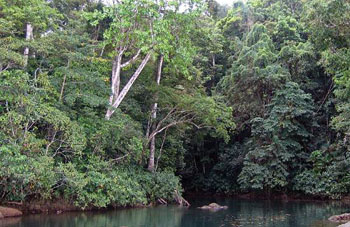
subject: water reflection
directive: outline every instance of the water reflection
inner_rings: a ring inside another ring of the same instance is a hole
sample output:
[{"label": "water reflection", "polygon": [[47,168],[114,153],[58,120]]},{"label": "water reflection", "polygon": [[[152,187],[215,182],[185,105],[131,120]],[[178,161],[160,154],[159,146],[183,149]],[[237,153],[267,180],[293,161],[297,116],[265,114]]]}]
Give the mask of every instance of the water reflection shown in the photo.
[{"label": "water reflection", "polygon": [[[327,202],[293,202],[271,201],[249,201],[245,200],[241,201],[237,201],[230,199],[219,199],[214,202],[229,206],[229,210],[221,212],[215,215],[203,216],[201,222],[203,223],[207,223],[207,225],[197,225],[198,221],[192,219],[192,225],[181,225],[184,226],[245,226],[249,227],[258,226],[285,227],[289,226],[294,227],[304,226],[321,227],[333,227],[338,225],[327,220],[330,215],[342,213],[349,211],[349,206],[339,202],[325,203]],[[210,201],[202,201],[194,205],[200,206]],[[186,220],[185,223],[191,222],[191,220]]]},{"label": "water reflection", "polygon": [[[143,226],[152,227],[197,227],[218,226],[222,227],[231,226],[258,227],[256,226],[279,227],[334,227],[338,225],[326,220],[329,216],[350,211],[350,207],[338,202],[329,203],[321,202],[289,202],[267,201],[234,200],[232,199],[215,199],[199,199],[192,201],[193,207],[188,209],[175,206],[163,206],[152,208],[147,208],[129,209],[104,212],[66,213],[58,215],[33,215],[15,219],[8,219],[0,220],[0,227],[68,227],[100,227],[98,226],[135,227]],[[229,206],[229,209],[215,212],[195,208],[212,202],[216,202],[220,204]]]}]

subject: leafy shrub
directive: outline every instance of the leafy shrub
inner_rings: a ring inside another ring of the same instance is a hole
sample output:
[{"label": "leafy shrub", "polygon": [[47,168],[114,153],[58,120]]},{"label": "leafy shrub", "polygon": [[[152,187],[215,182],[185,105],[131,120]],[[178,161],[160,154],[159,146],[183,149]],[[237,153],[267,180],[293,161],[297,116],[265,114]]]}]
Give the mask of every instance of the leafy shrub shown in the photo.
[{"label": "leafy shrub", "polygon": [[182,192],[178,177],[173,174],[165,172],[152,174],[140,168],[135,167],[124,168],[111,166],[109,162],[104,161],[97,157],[90,157],[88,163],[82,168],[77,168],[77,166],[71,163],[65,164],[61,164],[58,171],[62,174],[61,179],[64,184],[63,191],[64,197],[68,200],[73,201],[77,205],[84,208],[88,206],[100,207],[115,206],[125,206],[142,205],[155,202],[160,198],[173,202],[175,190]]},{"label": "leafy shrub", "polygon": [[16,146],[0,146],[0,158],[1,162],[0,169],[0,192],[4,195],[2,199],[11,200],[18,200],[22,201],[29,198],[44,199],[50,198],[52,194],[52,187],[56,184],[57,178],[54,169],[54,162],[51,157],[43,156],[29,157],[22,154]]},{"label": "leafy shrub", "polygon": [[174,193],[176,189],[180,194],[182,191],[181,186],[178,178],[173,173],[169,172],[165,172],[153,173],[145,172],[141,170],[137,170],[139,171],[134,172],[134,176],[140,184],[145,192],[146,196],[147,196],[148,202],[155,202],[159,199],[163,199],[172,202],[174,199]]},{"label": "leafy shrub", "polygon": [[321,151],[317,150],[312,153],[310,157],[310,160],[313,165],[311,169],[305,170],[296,176],[294,180],[295,182],[293,190],[301,191],[306,194],[315,195],[329,197],[334,199],[341,198],[341,196],[350,192],[350,160],[345,157],[339,159],[339,151],[337,152],[330,153],[327,151]]}]

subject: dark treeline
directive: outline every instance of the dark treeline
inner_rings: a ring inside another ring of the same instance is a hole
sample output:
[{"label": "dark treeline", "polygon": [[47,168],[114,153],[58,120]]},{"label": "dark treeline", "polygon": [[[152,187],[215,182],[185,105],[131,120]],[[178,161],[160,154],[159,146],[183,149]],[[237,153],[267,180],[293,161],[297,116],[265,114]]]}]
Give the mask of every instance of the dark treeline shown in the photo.
[{"label": "dark treeline", "polygon": [[298,193],[320,197],[339,198],[350,193],[350,158],[349,151],[350,104],[349,100],[350,50],[350,2],[342,0],[250,0],[245,3],[236,0],[229,6],[222,6],[212,0],[128,0],[114,1],[74,0],[0,0],[0,201],[50,201],[63,200],[81,207],[129,206],[182,201],[183,187],[186,191],[231,194],[251,192],[264,193]]}]

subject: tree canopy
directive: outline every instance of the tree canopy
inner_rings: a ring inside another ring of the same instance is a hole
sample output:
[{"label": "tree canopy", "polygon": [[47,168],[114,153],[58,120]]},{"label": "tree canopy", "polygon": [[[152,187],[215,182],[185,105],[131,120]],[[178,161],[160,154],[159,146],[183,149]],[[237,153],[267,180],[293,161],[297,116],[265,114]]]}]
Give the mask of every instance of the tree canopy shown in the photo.
[{"label": "tree canopy", "polygon": [[350,85],[349,81],[350,31],[350,2],[342,0],[262,0],[234,1],[230,6],[223,6],[212,0],[127,0],[110,2],[87,0],[0,0],[0,201],[17,201],[24,202],[61,199],[81,207],[129,206],[171,202],[182,203],[182,191],[234,194],[247,192],[262,193],[298,193],[320,197],[340,198],[350,193]]}]

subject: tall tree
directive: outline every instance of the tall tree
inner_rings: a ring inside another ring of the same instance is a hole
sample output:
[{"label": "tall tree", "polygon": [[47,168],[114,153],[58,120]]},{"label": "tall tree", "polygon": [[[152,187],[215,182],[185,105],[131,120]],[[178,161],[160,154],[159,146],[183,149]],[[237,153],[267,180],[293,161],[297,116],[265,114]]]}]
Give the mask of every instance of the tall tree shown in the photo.
[{"label": "tall tree", "polygon": [[[148,62],[152,54],[152,50],[158,45],[166,45],[169,40],[169,27],[164,19],[163,14],[167,14],[167,11],[171,11],[176,12],[180,10],[181,2],[175,1],[161,1],[159,4],[157,1],[149,0],[134,1],[128,0],[121,3],[117,3],[109,7],[104,7],[103,12],[97,11],[87,15],[93,25],[97,25],[100,20],[107,18],[111,21],[108,29],[104,32],[105,45],[110,45],[114,50],[114,57],[112,66],[111,85],[111,94],[109,98],[109,107],[106,113],[106,119],[109,119],[120,104]],[[122,69],[132,65],[143,55],[144,56],[141,62],[128,81],[125,85],[121,91],[120,89],[121,82],[120,78]],[[130,56],[127,61],[123,62],[124,56]]]},{"label": "tall tree", "polygon": [[252,129],[253,136],[248,143],[249,147],[249,151],[245,157],[244,166],[238,180],[244,189],[262,189],[268,192],[272,189],[282,189],[287,186],[289,181],[302,165],[308,156],[308,149],[307,144],[311,137],[313,110],[313,105],[311,96],[300,89],[297,83],[288,82],[285,87],[278,91],[272,100],[269,106],[270,110],[264,118],[255,118],[252,120],[253,124]]}]

